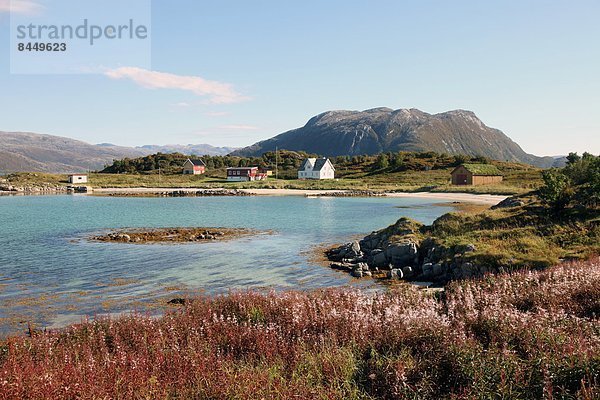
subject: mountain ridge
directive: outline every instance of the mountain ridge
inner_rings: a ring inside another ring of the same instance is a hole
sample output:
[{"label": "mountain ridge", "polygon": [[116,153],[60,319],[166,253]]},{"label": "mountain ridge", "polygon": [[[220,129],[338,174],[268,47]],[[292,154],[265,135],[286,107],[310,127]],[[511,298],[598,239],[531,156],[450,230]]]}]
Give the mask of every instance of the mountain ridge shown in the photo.
[{"label": "mountain ridge", "polygon": [[78,140],[54,135],[25,132],[8,132],[0,131],[0,173],[29,172],[71,173],[102,169],[105,165],[110,164],[116,159],[140,157],[159,152],[181,152],[185,154],[210,155],[224,155],[229,153],[235,148],[225,147],[217,147],[206,144],[192,145],[149,145],[134,147],[117,146],[109,143],[93,144]]},{"label": "mountain ridge", "polygon": [[552,157],[539,157],[525,152],[520,146],[501,131],[487,126],[472,111],[459,109],[435,114],[430,114],[414,108],[394,110],[385,106],[362,111],[340,110],[325,111],[309,119],[305,126],[284,132],[274,137],[235,151],[230,154],[241,156],[255,156],[276,148],[313,153],[329,156],[370,154],[392,151],[434,151],[439,153],[462,154],[473,156],[483,156],[497,160],[522,162],[541,167],[550,167],[561,163]]}]

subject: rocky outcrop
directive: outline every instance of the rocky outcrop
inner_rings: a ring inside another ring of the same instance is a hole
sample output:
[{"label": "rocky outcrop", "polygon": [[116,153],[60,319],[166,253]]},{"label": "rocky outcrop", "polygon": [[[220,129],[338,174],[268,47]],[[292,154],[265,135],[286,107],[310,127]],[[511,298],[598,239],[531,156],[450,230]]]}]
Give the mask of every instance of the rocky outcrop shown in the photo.
[{"label": "rocky outcrop", "polygon": [[201,197],[224,196],[252,196],[254,195],[241,190],[233,189],[201,189],[197,190],[175,190],[153,191],[146,191],[142,192],[136,191],[121,191],[108,193],[108,196],[117,197]]},{"label": "rocky outcrop", "polygon": [[36,185],[14,185],[5,180],[4,181],[6,182],[0,183],[0,192],[11,193],[25,193],[29,194],[42,193],[62,193],[67,191],[67,188],[65,186],[55,185],[48,183],[44,183]]},{"label": "rocky outcrop", "polygon": [[521,199],[517,197],[509,197],[497,204],[491,207],[492,210],[502,208],[506,208],[521,207],[525,205],[525,202]]},{"label": "rocky outcrop", "polygon": [[204,242],[229,240],[261,233],[254,230],[242,228],[163,228],[141,229],[140,228],[107,233],[102,235],[92,236],[90,239],[94,241],[139,244],[168,242],[172,243],[191,242]]},{"label": "rocky outcrop", "polygon": [[351,242],[327,251],[326,254],[331,263],[329,267],[349,272],[353,277],[360,278],[367,276],[389,279],[402,279],[410,281],[428,281],[442,283],[457,279],[462,279],[482,276],[489,272],[495,272],[485,266],[477,265],[471,261],[470,255],[477,250],[473,244],[459,245],[449,248],[438,244],[434,237],[423,238],[421,231],[424,226],[409,219],[402,218],[395,224],[385,229],[374,232],[360,240]]},{"label": "rocky outcrop", "polygon": [[385,192],[381,192],[368,190],[350,190],[348,191],[343,191],[327,192],[311,194],[306,194],[305,197],[383,197],[387,195]]}]

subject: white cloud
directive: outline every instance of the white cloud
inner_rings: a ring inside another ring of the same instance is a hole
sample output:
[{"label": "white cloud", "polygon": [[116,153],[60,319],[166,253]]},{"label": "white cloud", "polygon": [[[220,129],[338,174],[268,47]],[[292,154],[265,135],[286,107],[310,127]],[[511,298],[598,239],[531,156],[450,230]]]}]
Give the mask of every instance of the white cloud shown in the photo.
[{"label": "white cloud", "polygon": [[15,13],[31,15],[36,14],[42,11],[44,7],[40,4],[34,1],[28,0],[0,0],[0,13],[7,12],[11,12]]},{"label": "white cloud", "polygon": [[113,79],[128,79],[143,87],[151,89],[175,89],[189,91],[199,96],[207,96],[209,103],[217,104],[238,103],[249,99],[236,91],[231,84],[207,80],[197,76],[185,76],[162,72],[151,71],[135,67],[120,67],[122,68],[111,69],[105,72],[105,75]]}]

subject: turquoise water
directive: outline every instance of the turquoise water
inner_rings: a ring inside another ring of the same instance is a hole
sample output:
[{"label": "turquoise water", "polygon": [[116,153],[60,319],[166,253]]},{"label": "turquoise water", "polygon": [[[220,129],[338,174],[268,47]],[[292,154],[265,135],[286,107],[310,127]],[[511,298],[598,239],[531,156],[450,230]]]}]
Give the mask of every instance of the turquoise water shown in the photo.
[{"label": "turquoise water", "polygon": [[[136,310],[147,310],[169,298],[192,292],[222,293],[234,289],[304,289],[354,284],[369,288],[377,285],[368,279],[358,282],[347,275],[318,264],[311,256],[317,246],[339,243],[384,227],[407,215],[427,224],[451,208],[432,205],[432,200],[399,198],[306,198],[298,196],[146,198],[123,198],[61,195],[57,196],[0,196],[0,334],[22,332],[28,320],[40,327],[53,327],[80,321],[82,317]],[[272,230],[273,234],[267,234],[226,242],[170,245],[166,244],[144,245],[90,242],[86,240],[89,235],[120,227],[172,227],[176,226],[241,227]]]}]

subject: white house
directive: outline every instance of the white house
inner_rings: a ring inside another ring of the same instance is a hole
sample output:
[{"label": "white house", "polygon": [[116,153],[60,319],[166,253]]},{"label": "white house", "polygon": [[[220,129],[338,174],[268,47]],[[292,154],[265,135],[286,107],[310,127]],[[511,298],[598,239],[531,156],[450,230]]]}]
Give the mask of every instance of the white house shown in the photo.
[{"label": "white house", "polygon": [[298,179],[334,179],[335,175],[335,169],[331,161],[327,158],[306,158],[298,171]]},{"label": "white house", "polygon": [[88,181],[88,175],[86,174],[72,174],[68,176],[68,182],[72,184],[83,183],[87,183]]}]

